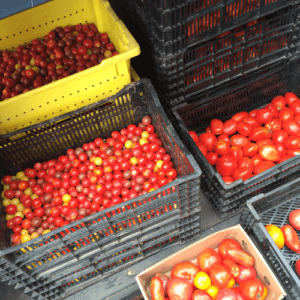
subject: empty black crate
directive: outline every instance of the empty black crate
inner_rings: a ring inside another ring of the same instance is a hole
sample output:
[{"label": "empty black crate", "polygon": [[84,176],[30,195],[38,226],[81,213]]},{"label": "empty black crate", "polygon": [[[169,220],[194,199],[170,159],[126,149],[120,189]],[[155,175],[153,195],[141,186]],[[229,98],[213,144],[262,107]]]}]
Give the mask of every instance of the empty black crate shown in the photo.
[{"label": "empty black crate", "polygon": [[[0,150],[1,178],[7,174],[13,175],[38,161],[42,162],[62,155],[70,148],[77,147],[98,137],[106,138],[115,130],[119,130],[131,123],[138,124],[144,115],[150,115],[154,126],[166,150],[171,156],[178,173],[178,179],[160,189],[92,215],[19,246],[10,247],[10,233],[6,227],[4,207],[0,207],[0,270],[1,280],[38,299],[48,298],[53,300],[64,296],[66,292],[75,291],[77,287],[88,286],[96,277],[100,280],[174,243],[184,243],[200,235],[200,180],[201,172],[195,160],[182,143],[163,110],[149,80],[144,79],[129,85],[116,95],[107,99],[72,112],[0,137]],[[74,271],[79,273],[74,275]]]},{"label": "empty black crate", "polygon": [[271,188],[273,183],[283,184],[287,181],[294,179],[299,176],[300,162],[300,158],[297,156],[245,181],[239,180],[227,186],[222,178],[208,162],[191,138],[188,131],[193,130],[199,134],[205,132],[206,127],[209,126],[212,119],[220,119],[224,121],[231,118],[236,113],[242,111],[250,111],[263,106],[270,102],[275,96],[284,94],[289,91],[300,95],[300,88],[299,84],[300,74],[300,58],[295,58],[290,60],[277,63],[252,73],[200,95],[199,100],[189,104],[185,103],[177,106],[172,109],[173,116],[171,121],[177,129],[181,137],[185,144],[194,156],[202,171],[202,188],[206,195],[217,211],[218,215],[222,217],[228,216],[242,208],[251,195],[255,194],[264,189]]},{"label": "empty black crate", "polygon": [[[267,193],[262,193],[254,197],[247,201],[245,206],[241,215],[241,223],[245,230],[255,241],[268,263],[271,267],[281,283],[287,294],[286,299],[289,300],[298,300],[300,297],[300,279],[295,270],[295,263],[299,258],[299,254],[297,254],[285,246],[280,250],[272,239],[265,228],[266,225],[271,224],[278,226],[279,228],[289,223],[289,216],[290,212],[296,209],[300,209],[300,199],[299,195],[300,191],[300,180],[299,178],[289,183],[274,189]],[[299,231],[297,231],[298,236],[300,237]]]},{"label": "empty black crate", "polygon": [[229,30],[279,10],[287,6],[298,4],[299,0],[279,0],[275,1],[245,0],[233,0],[229,1],[221,0],[206,1],[198,0],[123,0],[116,3],[129,13],[136,24],[151,36],[155,38],[155,45],[159,50],[162,57],[177,54],[181,52],[186,51],[190,48]]}]

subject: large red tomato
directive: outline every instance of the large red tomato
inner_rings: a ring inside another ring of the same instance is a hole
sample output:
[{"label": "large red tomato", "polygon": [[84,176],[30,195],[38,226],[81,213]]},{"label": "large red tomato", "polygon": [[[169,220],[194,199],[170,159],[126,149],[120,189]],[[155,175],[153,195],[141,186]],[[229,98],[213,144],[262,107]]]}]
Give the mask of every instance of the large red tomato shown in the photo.
[{"label": "large red tomato", "polygon": [[271,161],[261,161],[260,163],[255,166],[253,170],[253,174],[256,175],[261,173],[265,171],[274,166],[276,165]]},{"label": "large red tomato", "polygon": [[279,130],[279,131],[274,132],[272,138],[273,142],[276,143],[284,143],[285,140],[288,136],[287,132],[283,130]]},{"label": "large red tomato", "polygon": [[291,103],[292,103],[297,100],[299,100],[299,99],[294,93],[288,92],[284,95],[284,96],[287,102],[287,106],[288,104],[290,107]]},{"label": "large red tomato", "polygon": [[280,111],[279,115],[279,119],[283,122],[290,121],[294,119],[294,113],[290,108],[286,107],[285,107]]},{"label": "large red tomato", "polygon": [[233,277],[229,269],[225,266],[221,264],[215,264],[210,268],[209,273],[209,277],[210,277],[213,284],[220,288],[226,288],[230,281]]},{"label": "large red tomato", "polygon": [[271,103],[279,110],[282,110],[286,105],[286,100],[283,96],[279,95],[281,96],[277,96],[274,98],[273,99]]},{"label": "large red tomato", "polygon": [[264,145],[260,148],[259,153],[262,159],[268,161],[277,162],[280,160],[281,156],[279,152],[275,146],[273,145]]},{"label": "large red tomato", "polygon": [[228,155],[235,159],[237,161],[241,158],[243,157],[243,150],[239,147],[231,147],[229,152]]},{"label": "large red tomato", "polygon": [[214,151],[217,155],[221,156],[229,154],[230,150],[230,146],[229,142],[222,140],[217,141],[214,145]]},{"label": "large red tomato", "polygon": [[217,162],[216,165],[216,169],[217,171],[222,177],[227,176],[231,176],[231,175],[237,168],[237,164],[236,160],[228,155],[223,155],[225,156],[220,157]]},{"label": "large red tomato", "polygon": [[224,125],[222,121],[218,119],[213,119],[210,124],[210,128],[212,133],[216,135],[221,135],[224,131]]},{"label": "large red tomato", "polygon": [[244,181],[245,181],[253,176],[252,175],[253,167],[244,167],[236,169],[232,175],[232,177],[235,181],[241,179]]},{"label": "large red tomato", "polygon": [[237,126],[237,130],[239,134],[246,136],[249,136],[253,129],[253,127],[249,124],[244,122],[240,122]]},{"label": "large red tomato", "polygon": [[215,299],[218,300],[237,300],[237,296],[235,292],[235,291],[231,290],[233,289],[224,288],[219,290],[217,295]]},{"label": "large red tomato", "polygon": [[197,258],[198,265],[201,271],[208,273],[209,270],[211,266],[217,263],[220,264],[222,263],[222,259],[220,255],[213,249],[212,248],[208,248],[202,252]]},{"label": "large red tomato", "polygon": [[236,114],[235,114],[231,119],[235,120],[237,123],[241,122],[250,115],[246,112],[240,112]]},{"label": "large red tomato", "polygon": [[247,145],[250,144],[250,140],[244,136],[242,135],[234,135],[230,138],[230,142],[231,146],[235,146],[238,147],[243,148]]},{"label": "large red tomato", "polygon": [[233,249],[236,250],[241,250],[241,246],[236,240],[232,239],[225,239],[219,244],[218,251],[218,252],[223,259],[230,258],[230,259],[232,258],[228,255],[228,251]]},{"label": "large red tomato", "polygon": [[195,290],[192,297],[192,300],[213,300],[213,298],[206,292],[202,290]]},{"label": "large red tomato", "polygon": [[188,261],[184,261],[184,262],[179,263],[173,267],[172,271],[171,272],[171,278],[183,278],[187,280],[192,286],[193,284],[195,275],[200,271],[199,267],[194,264],[193,263]]},{"label": "large red tomato", "polygon": [[262,124],[256,121],[255,117],[248,117],[244,119],[243,122],[250,124],[253,128],[261,127],[262,125]]},{"label": "large red tomato", "polygon": [[294,121],[288,121],[283,123],[283,130],[285,130],[286,131],[288,135],[292,136],[296,136],[300,137],[300,124]]},{"label": "large red tomato", "polygon": [[263,294],[264,290],[264,287],[262,283],[259,279],[255,278],[251,278],[241,282],[239,287],[242,295],[244,296],[245,300],[255,300],[260,299]]},{"label": "large red tomato", "polygon": [[253,166],[254,168],[253,163],[250,158],[246,157],[242,157],[238,162],[238,168],[248,167],[252,167],[253,169]]},{"label": "large red tomato", "polygon": [[217,142],[217,138],[216,137],[213,133],[207,132],[208,133],[204,133],[199,136],[199,142],[201,142],[206,147],[207,151],[212,152],[215,142]]},{"label": "large red tomato", "polygon": [[235,280],[239,285],[241,282],[251,278],[256,278],[256,272],[255,268],[251,267],[248,267],[248,268],[241,265],[239,265],[240,272],[238,278],[237,276]]},{"label": "large red tomato", "polygon": [[273,119],[273,115],[271,110],[267,108],[263,108],[258,111],[255,116],[255,120],[259,123],[264,124],[268,123]]}]

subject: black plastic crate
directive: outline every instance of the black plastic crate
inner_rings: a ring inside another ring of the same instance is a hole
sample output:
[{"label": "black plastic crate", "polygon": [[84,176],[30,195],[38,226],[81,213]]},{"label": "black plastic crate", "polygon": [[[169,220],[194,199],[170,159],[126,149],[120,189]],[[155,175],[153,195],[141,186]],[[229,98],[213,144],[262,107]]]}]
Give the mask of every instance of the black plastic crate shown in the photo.
[{"label": "black plastic crate", "polygon": [[[286,224],[290,224],[288,218],[291,211],[300,208],[300,199],[299,195],[300,189],[300,180],[298,177],[297,179],[289,183],[279,187],[267,193],[262,193],[247,201],[241,216],[241,223],[247,233],[252,236],[258,245],[265,258],[277,276],[287,294],[286,299],[289,300],[298,300],[300,297],[300,278],[295,272],[295,263],[300,257],[300,256],[285,246],[280,250],[276,245],[264,227],[269,224],[273,224],[279,227],[279,228]],[[299,231],[297,231],[298,236],[300,237]]]},{"label": "black plastic crate", "polygon": [[174,55],[187,50],[196,45],[234,28],[279,10],[287,6],[299,4],[299,0],[280,0],[276,1],[268,0],[256,0],[252,1],[248,0],[215,0],[211,1],[193,0],[123,0],[119,5],[131,15],[135,23],[152,37],[156,37],[156,43],[162,57],[166,57],[170,55]]},{"label": "black plastic crate", "polygon": [[223,212],[229,215],[242,207],[248,199],[246,198],[260,192],[263,189],[271,188],[275,183],[282,184],[299,176],[300,160],[298,156],[292,158],[246,181],[239,180],[227,186],[216,170],[207,161],[188,133],[188,131],[193,130],[199,134],[205,132],[206,127],[209,126],[212,119],[220,119],[224,121],[231,118],[235,113],[242,111],[250,111],[263,106],[270,102],[275,96],[283,94],[288,91],[295,92],[298,96],[300,93],[300,87],[298,83],[300,78],[300,58],[295,58],[284,62],[280,62],[267,67],[224,85],[217,88],[201,94],[198,101],[190,104],[185,103],[177,106],[172,109],[173,116],[171,120],[185,144],[194,156],[202,171],[202,188],[210,201],[217,210],[219,216],[224,217]]},{"label": "black plastic crate", "polygon": [[[200,219],[194,220],[193,218],[200,215],[200,181],[201,171],[193,157],[185,148],[163,110],[155,92],[149,80],[144,79],[129,85],[116,95],[105,100],[44,122],[5,135],[0,137],[0,178],[7,174],[13,174],[30,166],[39,161],[43,161],[55,158],[65,153],[67,149],[77,147],[98,137],[106,138],[115,130],[119,130],[131,123],[138,124],[144,115],[150,115],[154,126],[166,150],[171,156],[178,173],[178,179],[160,189],[126,202],[92,215],[19,246],[10,247],[10,232],[6,227],[4,207],[0,207],[0,273],[3,281],[18,288],[24,288],[24,293],[30,285],[35,292],[30,296],[57,299],[58,295],[56,291],[48,281],[49,276],[60,266],[64,266],[61,272],[70,267],[78,266],[80,270],[82,261],[91,260],[97,256],[105,258],[106,268],[99,280],[113,273],[116,268],[112,268],[111,263],[113,259],[109,258],[113,249],[126,250],[129,242],[140,244],[139,238],[160,230],[161,234],[167,234],[172,230],[178,229],[181,244],[199,235],[192,235],[200,231]],[[129,259],[117,267],[124,268],[135,262]],[[60,288],[58,292],[64,294],[64,289]],[[143,255],[139,259],[147,257]],[[188,225],[195,221],[192,226]]]}]

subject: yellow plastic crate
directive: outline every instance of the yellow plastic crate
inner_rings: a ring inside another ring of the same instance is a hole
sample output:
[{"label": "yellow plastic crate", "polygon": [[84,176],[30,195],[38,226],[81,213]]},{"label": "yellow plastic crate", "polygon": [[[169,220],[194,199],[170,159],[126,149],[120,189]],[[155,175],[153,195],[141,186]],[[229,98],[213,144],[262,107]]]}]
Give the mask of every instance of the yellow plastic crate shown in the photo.
[{"label": "yellow plastic crate", "polygon": [[80,23],[89,23],[94,22],[100,32],[106,32],[120,54],[104,61],[101,64],[39,88],[4,101],[0,102],[0,135],[44,121],[106,98],[117,93],[125,86],[131,82],[130,65],[130,59],[140,54],[139,46],[123,23],[114,12],[107,0],[54,0],[6,18],[0,21],[0,50],[11,50],[36,38],[40,38],[58,26],[74,25]]}]

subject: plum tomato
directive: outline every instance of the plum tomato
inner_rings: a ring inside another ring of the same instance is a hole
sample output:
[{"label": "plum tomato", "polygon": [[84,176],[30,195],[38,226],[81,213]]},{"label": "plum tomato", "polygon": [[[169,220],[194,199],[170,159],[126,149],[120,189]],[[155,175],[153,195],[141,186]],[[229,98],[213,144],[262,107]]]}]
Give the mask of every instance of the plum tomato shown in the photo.
[{"label": "plum tomato", "polygon": [[256,175],[261,173],[265,171],[274,166],[275,166],[274,162],[270,161],[262,161],[256,165],[253,170],[253,174]]},{"label": "plum tomato", "polygon": [[246,112],[240,112],[236,114],[235,114],[231,119],[235,120],[237,123],[241,122],[250,115]]},{"label": "plum tomato", "polygon": [[285,107],[287,103],[285,98],[283,96],[279,95],[272,99],[271,103],[279,110],[281,110]]},{"label": "plum tomato", "polygon": [[242,150],[246,145],[250,144],[250,140],[246,137],[242,135],[240,135],[236,134],[238,135],[233,135],[230,139],[230,144],[233,148],[233,146],[240,147]]},{"label": "plum tomato", "polygon": [[227,176],[231,176],[233,172],[237,169],[237,163],[235,159],[228,155],[223,155],[225,156],[220,157],[217,162],[216,165],[216,169],[217,171],[222,177]]},{"label": "plum tomato", "polygon": [[257,154],[259,150],[258,146],[256,145],[258,144],[251,143],[249,144],[243,148],[243,156],[246,157],[251,158]]},{"label": "plum tomato", "polygon": [[227,177],[229,176],[225,177],[222,177],[223,181],[224,179],[225,184],[228,184],[226,185],[233,183],[234,181],[232,177]]},{"label": "plum tomato", "polygon": [[214,145],[214,151],[218,156],[222,156],[228,154],[229,154],[230,150],[230,146],[229,142],[222,140],[217,141]]},{"label": "plum tomato", "polygon": [[200,135],[199,136],[199,142],[200,142],[206,147],[207,151],[212,152],[213,150],[214,145],[217,140],[216,136],[212,133],[204,133]]},{"label": "plum tomato", "polygon": [[299,100],[299,99],[294,93],[288,92],[284,95],[284,97],[286,100],[287,105],[289,106],[295,101]]},{"label": "plum tomato", "polygon": [[190,131],[188,132],[195,143],[199,142],[198,141],[198,136],[196,132],[194,131]]},{"label": "plum tomato", "polygon": [[210,124],[210,128],[212,133],[215,135],[221,135],[224,131],[224,125],[222,121],[218,119],[213,119]]},{"label": "plum tomato", "polygon": [[243,157],[243,150],[239,147],[231,147],[229,152],[228,155],[235,159],[237,161]]},{"label": "plum tomato", "polygon": [[244,122],[240,122],[237,126],[237,129],[238,133],[247,137],[249,136],[253,129],[253,127],[249,124]]},{"label": "plum tomato", "polygon": [[235,134],[237,130],[237,122],[235,120],[231,119],[224,122],[224,128],[223,130],[224,134],[228,135],[229,136]]},{"label": "plum tomato", "polygon": [[293,110],[287,107],[286,107],[282,108],[282,109],[279,114],[279,119],[283,122],[292,121],[294,118],[294,114]]},{"label": "plum tomato", "polygon": [[264,124],[268,123],[272,120],[273,116],[273,115],[271,110],[267,108],[259,109],[255,116],[255,120],[259,123]]},{"label": "plum tomato", "polygon": [[199,142],[196,144],[197,146],[204,156],[208,155],[207,154],[207,150],[204,144],[200,142]]},{"label": "plum tomato", "polygon": [[217,264],[221,264],[222,263],[222,259],[220,255],[213,249],[212,248],[208,248],[206,249],[198,255],[197,260],[198,265],[201,270],[202,271],[207,273],[209,271],[210,267],[217,263]]},{"label": "plum tomato", "polygon": [[252,175],[253,167],[242,167],[237,169],[233,172],[232,177],[235,181],[241,179],[244,181],[245,181],[253,176]]},{"label": "plum tomato", "polygon": [[209,152],[206,156],[206,158],[210,165],[214,166],[217,163],[218,159],[219,158],[217,154],[213,152]]}]

